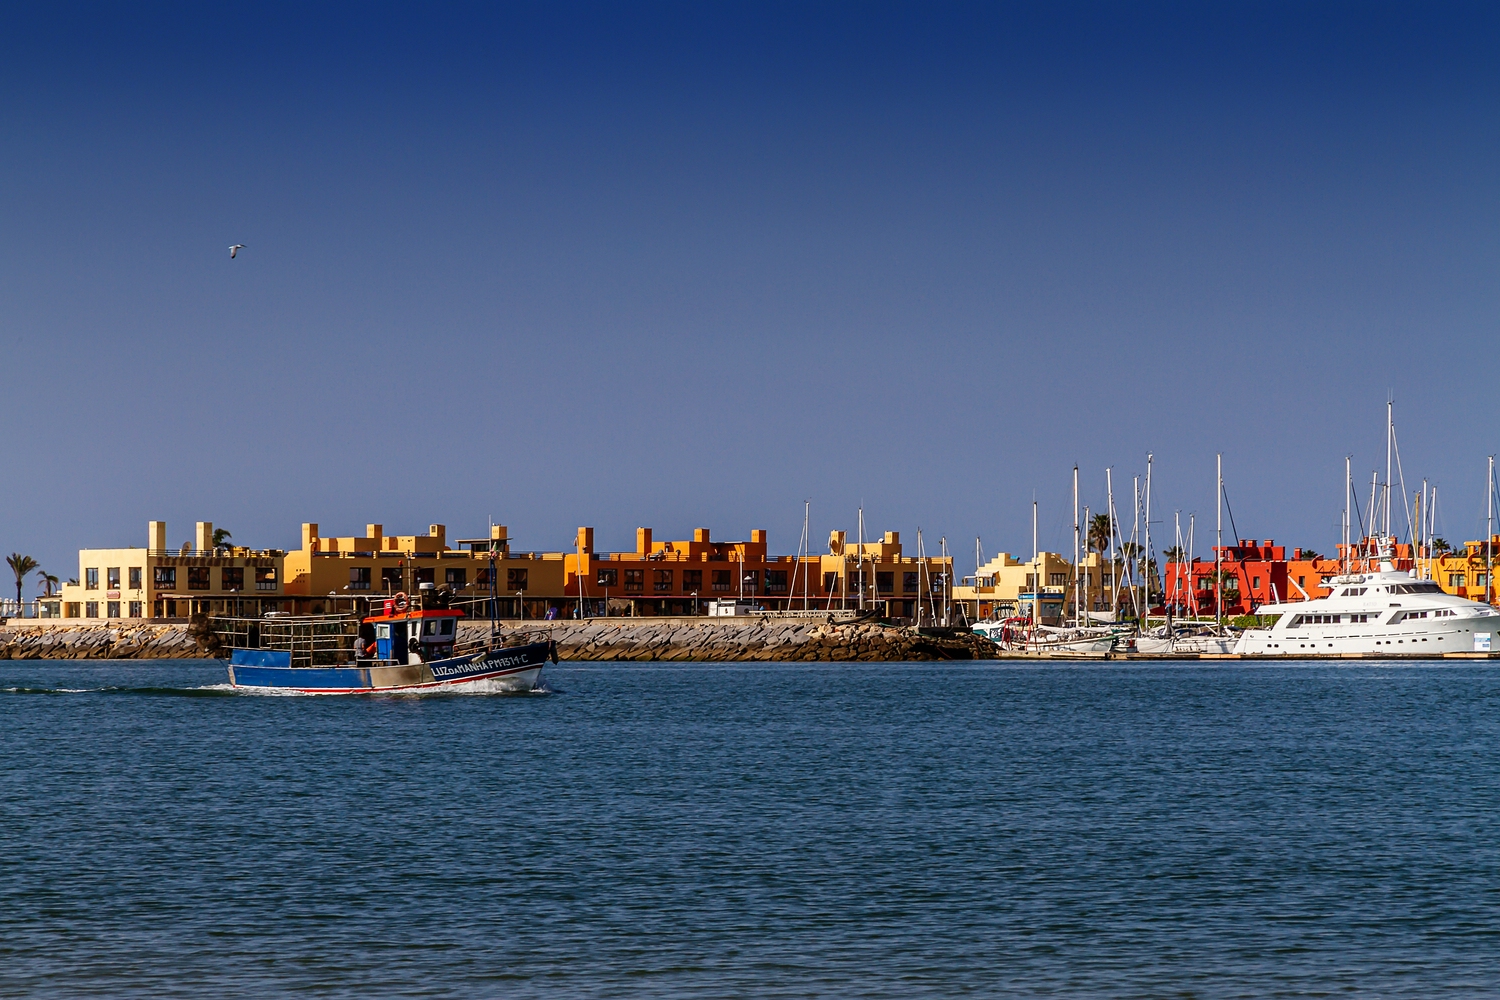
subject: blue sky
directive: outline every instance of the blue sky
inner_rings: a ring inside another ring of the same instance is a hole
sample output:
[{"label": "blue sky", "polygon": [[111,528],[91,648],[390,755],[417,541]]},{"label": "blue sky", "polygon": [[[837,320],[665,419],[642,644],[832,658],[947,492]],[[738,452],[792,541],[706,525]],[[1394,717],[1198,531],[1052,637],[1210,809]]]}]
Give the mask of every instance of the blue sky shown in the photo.
[{"label": "blue sky", "polygon": [[1070,469],[1080,465],[1086,502],[1101,507],[1106,465],[1127,485],[1152,452],[1158,538],[1178,511],[1199,513],[1198,551],[1207,553],[1217,451],[1241,533],[1330,551],[1337,539],[1344,454],[1363,483],[1383,460],[1384,402],[1394,395],[1407,486],[1438,482],[1440,527],[1449,538],[1477,537],[1499,401],[1486,375],[1495,353],[1500,156],[1500,20],[1490,6],[1345,4],[336,6],[58,5],[0,11],[0,340],[8,377],[0,543],[71,577],[79,546],[142,544],[147,519],[166,518],[174,545],[203,517],[257,546],[295,546],[302,519],[347,534],[374,520],[405,533],[441,520],[460,536],[501,520],[523,548],[562,548],[588,523],[604,548],[631,548],[637,524],[674,538],[704,524],[726,539],[769,527],[774,551],[794,549],[806,498],[818,542],[864,504],[871,529],[1029,553],[1031,500],[1039,500],[1044,548],[1071,547]]}]

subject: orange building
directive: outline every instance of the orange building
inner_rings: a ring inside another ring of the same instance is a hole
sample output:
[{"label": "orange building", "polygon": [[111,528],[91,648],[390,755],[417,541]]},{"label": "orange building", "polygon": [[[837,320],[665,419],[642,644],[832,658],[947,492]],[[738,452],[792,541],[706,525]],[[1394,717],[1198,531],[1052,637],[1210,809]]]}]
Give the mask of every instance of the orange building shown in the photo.
[{"label": "orange building", "polygon": [[[1324,557],[1312,551],[1295,547],[1288,559],[1285,546],[1277,546],[1270,538],[1259,544],[1252,538],[1218,550],[1223,578],[1223,615],[1228,616],[1251,614],[1263,604],[1288,603],[1328,596],[1332,591],[1323,581],[1346,572],[1341,558]],[[1175,615],[1208,617],[1215,615],[1214,561],[1195,559],[1188,563],[1167,563],[1162,600],[1163,610],[1170,609]],[[1349,573],[1368,572],[1378,569],[1375,540],[1367,539],[1350,546]],[[1398,543],[1395,547],[1394,568],[1407,571],[1414,566],[1410,544]],[[1344,546],[1337,546],[1342,556]]]},{"label": "orange building", "polygon": [[593,528],[580,527],[573,552],[563,554],[567,597],[587,616],[604,615],[607,601],[610,613],[655,614],[702,614],[709,600],[745,600],[765,610],[844,610],[871,606],[887,617],[915,618],[920,600],[925,621],[941,618],[951,591],[951,560],[936,556],[922,559],[904,555],[898,532],[887,532],[879,541],[847,544],[845,532],[832,532],[827,555],[773,556],[767,552],[767,532],[756,528],[748,541],[713,542],[708,528],[695,529],[691,540],[656,541],[650,528],[638,528],[635,552],[600,553],[595,550]]}]

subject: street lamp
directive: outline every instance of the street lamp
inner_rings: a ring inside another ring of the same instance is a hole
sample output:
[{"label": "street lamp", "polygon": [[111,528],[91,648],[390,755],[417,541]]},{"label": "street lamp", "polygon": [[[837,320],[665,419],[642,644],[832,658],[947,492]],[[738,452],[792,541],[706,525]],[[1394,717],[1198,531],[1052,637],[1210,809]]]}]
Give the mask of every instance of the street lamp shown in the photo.
[{"label": "street lamp", "polygon": [[694,600],[694,616],[697,616],[699,612],[698,593],[696,590],[690,593]]}]

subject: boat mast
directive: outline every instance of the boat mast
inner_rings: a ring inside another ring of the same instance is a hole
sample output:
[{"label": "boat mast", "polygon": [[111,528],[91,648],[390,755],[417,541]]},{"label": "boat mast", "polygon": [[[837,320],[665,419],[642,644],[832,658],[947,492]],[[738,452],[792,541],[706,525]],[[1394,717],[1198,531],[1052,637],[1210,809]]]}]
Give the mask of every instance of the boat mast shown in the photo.
[{"label": "boat mast", "polygon": [[976,606],[975,609],[975,622],[981,621],[980,596],[979,589],[980,585],[981,557],[981,541],[980,536],[976,536],[975,547],[976,572],[974,577]]},{"label": "boat mast", "polygon": [[922,611],[921,603],[922,599],[921,584],[925,566],[922,532],[920,526],[917,526],[917,575],[916,610],[916,628],[921,629]]},{"label": "boat mast", "polygon": [[865,579],[863,546],[864,540],[864,525],[862,504],[858,509],[857,526],[857,550],[859,593],[857,605],[858,610],[863,611],[865,607]]},{"label": "boat mast", "polygon": [[1141,492],[1140,475],[1133,477],[1133,529],[1131,543],[1131,595],[1134,613],[1138,619],[1141,615],[1141,607],[1137,591],[1139,586],[1137,572],[1139,567],[1141,534]]},{"label": "boat mast", "polygon": [[1223,508],[1222,463],[1222,452],[1216,455],[1217,477],[1217,487],[1216,498],[1217,518],[1215,554],[1215,595],[1216,629],[1222,630],[1223,605],[1222,594],[1222,530]]},{"label": "boat mast", "polygon": [[1390,529],[1390,496],[1392,481],[1391,474],[1392,454],[1393,418],[1393,402],[1388,400],[1386,471],[1385,486],[1383,494],[1384,505],[1382,530],[1383,534],[1382,546],[1389,545]]},{"label": "boat mast", "polygon": [[1038,536],[1037,500],[1033,500],[1033,545],[1034,551],[1033,570],[1033,595],[1032,618],[1033,637],[1035,638],[1035,631],[1039,624],[1040,580],[1041,581]]},{"label": "boat mast", "polygon": [[1078,481],[1079,469],[1076,463],[1073,470],[1074,558],[1073,562],[1074,567],[1075,627],[1082,622],[1080,580],[1080,531],[1078,493]]},{"label": "boat mast", "polygon": [[1146,628],[1149,624],[1151,551],[1150,536],[1151,479],[1153,456],[1148,453],[1144,508],[1144,563],[1142,589],[1143,593],[1142,616],[1142,629]]},{"label": "boat mast", "polygon": [[1493,541],[1494,531],[1493,527],[1494,511],[1494,456],[1490,455],[1488,462],[1487,505],[1486,562],[1485,604],[1491,604],[1493,561]]},{"label": "boat mast", "polygon": [[1115,551],[1115,542],[1117,533],[1116,522],[1116,515],[1112,489],[1112,468],[1107,468],[1106,472],[1109,531],[1109,559],[1111,571],[1111,598],[1110,602],[1111,620],[1116,619],[1118,611],[1117,604],[1119,585]]},{"label": "boat mast", "polygon": [[1349,576],[1349,565],[1350,523],[1355,517],[1355,502],[1353,498],[1355,494],[1355,478],[1349,464],[1350,455],[1344,457],[1344,576]]}]

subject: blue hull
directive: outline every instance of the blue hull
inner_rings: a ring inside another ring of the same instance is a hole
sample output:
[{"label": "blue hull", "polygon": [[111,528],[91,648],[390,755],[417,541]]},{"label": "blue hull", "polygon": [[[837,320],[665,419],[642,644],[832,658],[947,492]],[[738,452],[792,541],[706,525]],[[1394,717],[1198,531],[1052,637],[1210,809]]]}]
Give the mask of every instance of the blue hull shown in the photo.
[{"label": "blue hull", "polygon": [[418,664],[398,664],[363,666],[291,667],[290,654],[282,651],[233,649],[228,669],[230,684],[237,688],[279,689],[310,694],[340,694],[432,690],[483,681],[495,681],[501,690],[525,691],[532,689],[552,649],[552,643],[540,642]]}]

